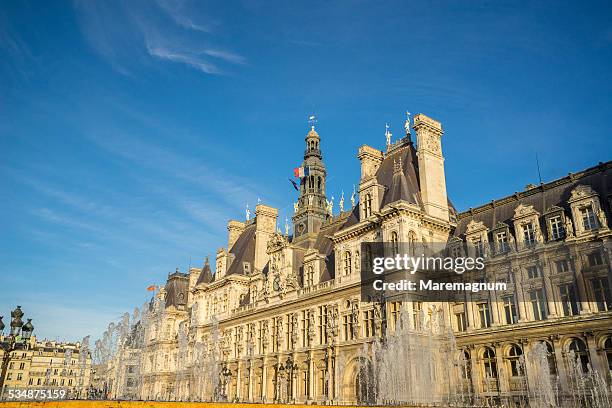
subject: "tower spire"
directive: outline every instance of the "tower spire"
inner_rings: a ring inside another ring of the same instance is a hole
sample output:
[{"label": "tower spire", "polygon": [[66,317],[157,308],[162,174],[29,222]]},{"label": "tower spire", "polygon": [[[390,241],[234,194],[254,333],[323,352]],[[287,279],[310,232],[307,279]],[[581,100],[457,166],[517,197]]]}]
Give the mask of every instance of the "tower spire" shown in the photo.
[{"label": "tower spire", "polygon": [[304,235],[318,231],[322,223],[326,221],[327,217],[325,188],[326,180],[326,169],[322,159],[322,155],[320,147],[321,138],[315,129],[315,125],[317,122],[315,115],[309,115],[309,121],[310,129],[305,138],[306,147],[302,164],[304,170],[303,175],[300,179],[300,184],[298,201],[294,209],[293,224],[293,235],[297,238]]}]

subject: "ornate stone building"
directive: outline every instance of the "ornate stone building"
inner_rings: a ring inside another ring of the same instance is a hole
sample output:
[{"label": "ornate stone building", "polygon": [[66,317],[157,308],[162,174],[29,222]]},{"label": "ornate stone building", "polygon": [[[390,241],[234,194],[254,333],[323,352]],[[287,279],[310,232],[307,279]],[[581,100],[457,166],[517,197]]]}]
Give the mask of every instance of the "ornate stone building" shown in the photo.
[{"label": "ornate stone building", "polygon": [[[173,273],[151,302],[143,352],[141,397],[147,399],[226,399],[232,401],[332,402],[337,403],[372,402],[375,386],[364,380],[375,357],[367,354],[367,346],[378,342],[400,327],[401,316],[409,316],[408,325],[425,325],[438,310],[444,323],[453,329],[456,359],[446,362],[460,371],[458,377],[444,379],[470,398],[517,401],[533,393],[528,377],[540,375],[525,357],[542,345],[558,395],[569,396],[577,386],[573,382],[575,357],[587,374],[595,368],[609,388],[612,363],[612,300],[610,294],[610,264],[611,234],[608,223],[612,200],[611,161],[486,204],[458,214],[446,196],[441,123],[419,113],[411,126],[407,120],[405,136],[393,144],[388,131],[385,151],[363,145],[357,153],[362,166],[359,186],[346,209],[343,198],[337,215],[326,195],[327,172],[323,159],[321,139],[313,126],[307,134],[303,165],[310,173],[301,179],[293,220],[293,236],[277,230],[278,210],[259,203],[252,219],[228,221],[228,246],[217,250],[213,274],[208,258],[201,269]],[[365,302],[360,299],[360,272],[363,242],[421,244],[446,243],[460,251],[476,251],[487,258],[487,271],[474,279],[509,281],[505,293],[467,293],[464,301],[433,304],[418,300],[406,302],[375,300]]]}]

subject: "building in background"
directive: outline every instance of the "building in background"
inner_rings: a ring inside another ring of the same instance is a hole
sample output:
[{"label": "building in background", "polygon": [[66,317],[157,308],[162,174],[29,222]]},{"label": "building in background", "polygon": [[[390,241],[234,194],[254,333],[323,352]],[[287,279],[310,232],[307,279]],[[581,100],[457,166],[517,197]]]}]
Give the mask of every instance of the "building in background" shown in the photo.
[{"label": "building in background", "polygon": [[[8,390],[66,390],[65,398],[87,398],[90,386],[91,372],[91,356],[88,351],[83,349],[81,343],[63,343],[45,340],[39,341],[32,335],[25,347],[10,352],[4,383],[3,398],[7,400]],[[0,357],[5,358],[4,351],[0,351]]]}]

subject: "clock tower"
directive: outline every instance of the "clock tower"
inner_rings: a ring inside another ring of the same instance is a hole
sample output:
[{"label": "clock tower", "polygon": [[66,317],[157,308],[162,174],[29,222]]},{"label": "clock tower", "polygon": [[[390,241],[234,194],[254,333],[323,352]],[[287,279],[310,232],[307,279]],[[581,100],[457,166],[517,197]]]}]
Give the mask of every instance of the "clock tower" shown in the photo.
[{"label": "clock tower", "polygon": [[298,238],[310,235],[319,231],[320,227],[328,218],[326,196],[325,192],[326,176],[326,170],[322,158],[320,146],[320,138],[315,129],[314,123],[305,138],[306,146],[302,167],[305,169],[304,174],[300,181],[299,196],[295,209],[295,213],[292,219],[293,223],[294,238]]}]

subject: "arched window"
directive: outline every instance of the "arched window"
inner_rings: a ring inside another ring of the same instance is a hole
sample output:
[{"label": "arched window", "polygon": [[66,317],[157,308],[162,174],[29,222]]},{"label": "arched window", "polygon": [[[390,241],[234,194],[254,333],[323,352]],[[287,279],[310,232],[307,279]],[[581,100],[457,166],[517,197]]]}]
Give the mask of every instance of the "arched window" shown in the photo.
[{"label": "arched window", "polygon": [[582,340],[578,339],[572,339],[569,345],[570,357],[573,353],[573,359],[577,362],[579,362],[583,372],[585,373],[588,372],[588,367],[590,362],[588,354],[588,350],[585,344]]},{"label": "arched window", "polygon": [[460,359],[461,357],[461,377],[468,380],[471,379],[471,361],[469,352],[466,350],[461,353]]},{"label": "arched window", "polygon": [[396,231],[392,231],[391,236],[392,255],[397,255],[399,252],[399,246],[398,235]]},{"label": "arched window", "polygon": [[523,353],[521,348],[517,345],[512,344],[508,350],[506,358],[508,362],[511,376],[515,377],[524,375],[523,369],[521,365],[520,358]]},{"label": "arched window", "polygon": [[352,270],[352,259],[350,251],[346,251],[344,255],[344,275],[347,276],[351,274]]},{"label": "arched window", "polygon": [[557,366],[554,349],[553,345],[551,343],[544,341],[543,343],[546,347],[547,356],[547,360],[549,368],[549,372],[552,376],[557,374]]},{"label": "arched window", "polygon": [[483,364],[485,377],[491,379],[498,379],[497,365],[495,352],[492,348],[486,347],[483,353]]},{"label": "arched window", "polygon": [[321,192],[322,190],[322,179],[319,175],[317,178],[317,186],[318,192]]},{"label": "arched window", "polygon": [[364,217],[366,218],[370,216],[372,211],[372,198],[370,193],[368,193],[365,195],[364,204]]},{"label": "arched window", "polygon": [[312,174],[309,178],[309,187],[312,189],[314,189],[315,181],[315,179],[313,175]]}]

